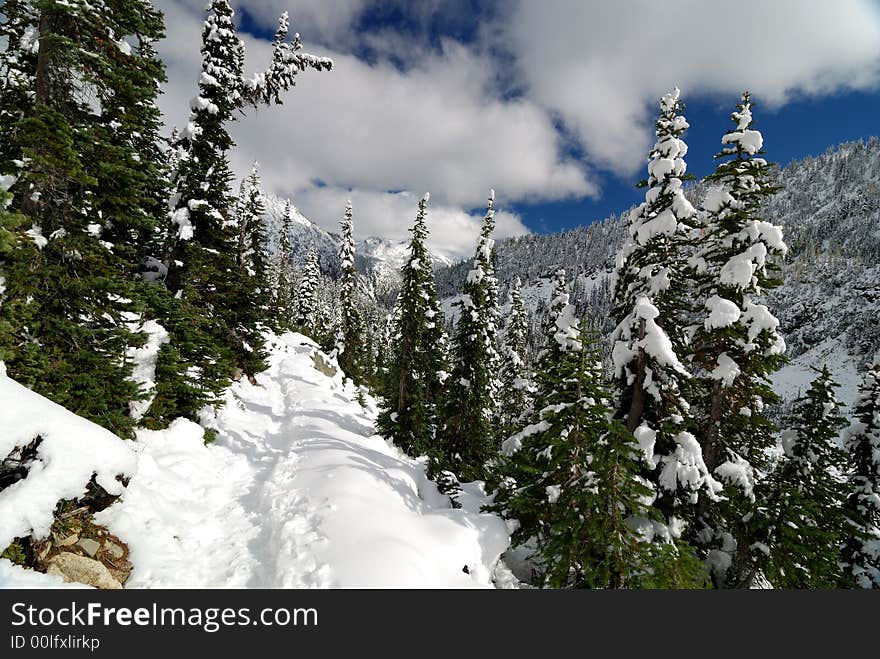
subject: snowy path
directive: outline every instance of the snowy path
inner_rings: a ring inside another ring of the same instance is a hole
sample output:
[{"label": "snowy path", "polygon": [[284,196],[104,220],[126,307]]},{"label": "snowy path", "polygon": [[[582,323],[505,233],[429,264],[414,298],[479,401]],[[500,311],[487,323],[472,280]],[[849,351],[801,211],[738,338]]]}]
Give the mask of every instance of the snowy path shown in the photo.
[{"label": "snowy path", "polygon": [[298,334],[286,334],[272,342],[269,369],[257,377],[258,386],[238,382],[227,393],[226,405],[202,423],[217,429],[218,439],[212,446],[203,446],[200,426],[181,419],[164,431],[143,431],[138,435],[139,468],[122,501],[101,514],[101,520],[130,544],[135,569],[126,587],[489,587],[496,560],[507,544],[506,526],[496,516],[478,513],[478,496],[464,496],[465,510],[452,510],[425,475],[423,463],[409,459],[373,432],[373,402],[368,399],[366,409],[356,402],[354,388],[316,368],[316,360],[329,364],[308,339]]}]

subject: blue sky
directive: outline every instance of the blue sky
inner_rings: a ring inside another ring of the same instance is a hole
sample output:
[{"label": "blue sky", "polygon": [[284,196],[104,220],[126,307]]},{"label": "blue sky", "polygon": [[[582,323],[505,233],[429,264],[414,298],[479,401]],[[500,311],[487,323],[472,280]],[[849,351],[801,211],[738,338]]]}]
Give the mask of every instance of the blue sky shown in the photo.
[{"label": "blue sky", "polygon": [[[754,99],[755,127],[763,133],[767,160],[784,165],[807,156],[816,156],[845,141],[864,139],[880,134],[880,92],[848,92],[827,97],[797,99],[776,108],[761,107],[760,98]],[[528,227],[538,233],[552,232],[592,222],[623,211],[643,200],[645,191],[636,188],[637,182],[645,177],[643,171],[629,177],[602,173],[602,195],[596,199],[514,205]],[[714,155],[721,148],[720,139],[723,132],[731,127],[729,116],[738,98],[732,94],[722,99],[717,96],[688,100],[685,114],[691,126],[684,138],[689,148],[687,161],[690,172],[701,178],[714,170]]]},{"label": "blue sky", "polygon": [[[418,197],[431,191],[429,223],[433,248],[453,258],[472,252],[488,188],[495,188],[499,207],[497,237],[558,230],[588,223],[625,209],[642,199],[634,184],[642,178],[659,96],[678,85],[687,108],[690,171],[700,177],[710,172],[732,109],[744,87],[751,91],[769,159],[783,164],[845,141],[875,135],[880,114],[880,5],[877,0],[740,0],[735,4],[697,0],[541,0],[233,0],[252,71],[266,60],[277,16],[287,9],[308,51],[335,59],[330,73],[305,72],[283,106],[243,118],[232,128],[238,147],[230,156],[239,176],[259,160],[266,190],[290,198],[307,217],[328,230],[336,230],[346,199],[354,203],[356,237],[406,238]],[[168,17],[168,39],[159,47],[169,70],[169,83],[161,103],[168,126],[183,122],[199,68],[198,37],[204,15],[203,0],[155,0]]]}]

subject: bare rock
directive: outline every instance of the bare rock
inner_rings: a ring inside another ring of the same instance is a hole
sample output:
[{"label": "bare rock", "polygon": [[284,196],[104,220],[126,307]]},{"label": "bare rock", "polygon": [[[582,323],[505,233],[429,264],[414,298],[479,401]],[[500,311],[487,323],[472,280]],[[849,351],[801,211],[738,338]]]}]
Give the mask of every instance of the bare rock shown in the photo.
[{"label": "bare rock", "polygon": [[113,576],[106,566],[97,560],[67,552],[63,552],[51,557],[46,573],[60,576],[67,582],[76,582],[102,589],[121,589],[122,585]]},{"label": "bare rock", "polygon": [[117,559],[122,559],[125,555],[125,550],[120,546],[112,541],[108,540],[103,545],[104,549],[112,558]]},{"label": "bare rock", "polygon": [[321,353],[316,351],[313,355],[313,360],[314,366],[318,371],[331,378],[336,376],[337,372],[336,367],[325,357]]},{"label": "bare rock", "polygon": [[99,542],[91,538],[83,538],[76,543],[78,547],[79,547],[84,551],[91,557],[95,557],[97,553],[101,546]]},{"label": "bare rock", "polygon": [[56,538],[54,545],[58,547],[67,547],[79,543],[79,533],[74,533],[64,538]]}]

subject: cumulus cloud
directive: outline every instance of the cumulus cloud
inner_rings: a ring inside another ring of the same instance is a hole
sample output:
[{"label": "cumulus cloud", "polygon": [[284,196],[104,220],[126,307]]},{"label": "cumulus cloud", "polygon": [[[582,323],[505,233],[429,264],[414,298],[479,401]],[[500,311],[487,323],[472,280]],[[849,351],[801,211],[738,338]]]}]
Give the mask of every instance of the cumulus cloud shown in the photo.
[{"label": "cumulus cloud", "polygon": [[[350,190],[327,186],[308,188],[296,196],[296,205],[302,213],[326,229],[337,230],[347,200],[352,200],[355,216],[355,237],[360,239],[376,234],[392,240],[405,239],[415,218],[422,193],[404,192],[381,192],[359,189]],[[433,251],[452,259],[472,254],[476,244],[484,212],[468,212],[459,207],[438,203],[432,193],[428,209],[429,245]],[[495,213],[496,229],[494,235],[496,240],[527,234],[528,230],[516,214],[501,209]],[[503,198],[496,204],[503,208]]]},{"label": "cumulus cloud", "polygon": [[880,54],[880,14],[872,0],[772,0],[740,0],[734,4],[701,0],[643,0],[613,3],[596,0],[546,0],[539,3],[521,0],[509,16],[504,35],[512,52],[521,54],[516,63],[528,87],[528,97],[560,115],[581,143],[592,162],[619,172],[629,172],[643,160],[655,111],[655,99],[677,84],[685,96],[716,93],[735,94],[748,88],[759,101],[779,105],[796,94],[820,95],[839,90],[876,87]]},{"label": "cumulus cloud", "polygon": [[[407,195],[393,195],[387,191],[430,191],[446,221],[436,226],[435,243],[461,246],[465,254],[472,248],[461,244],[465,236],[475,237],[479,218],[468,211],[483,205],[487,189],[494,186],[506,199],[558,199],[596,194],[596,185],[588,179],[584,165],[562,155],[564,145],[547,112],[527,99],[503,99],[495,92],[493,61],[465,46],[451,41],[438,50],[427,51],[404,71],[385,61],[370,64],[348,54],[317,47],[309,50],[335,59],[332,73],[305,72],[283,106],[262,110],[235,123],[230,131],[239,146],[230,154],[234,170],[242,176],[256,159],[261,163],[265,188],[275,194],[290,195],[309,217],[328,228],[335,228],[337,207],[328,211],[306,200],[327,198],[327,191],[352,189],[374,201],[396,208]],[[158,3],[167,14],[168,38],[159,49],[168,66],[169,82],[160,104],[170,124],[183,124],[199,67],[198,33],[202,18],[188,3]],[[412,220],[414,205],[405,213],[364,212],[360,229],[367,235],[403,236]],[[269,60],[269,42],[245,36],[249,68],[257,68]],[[507,215],[517,232],[525,231],[522,223]]]},{"label": "cumulus cloud", "polygon": [[[759,102],[778,105],[799,94],[816,95],[877,86],[880,54],[880,12],[870,0],[773,0],[741,0],[736,5],[698,0],[637,0],[615,4],[600,0],[554,0],[501,3],[473,44],[426,37],[428,24],[457,11],[468,17],[463,0],[431,1],[417,5],[400,0],[384,1],[412,15],[405,35],[391,26],[365,35],[353,29],[363,12],[376,11],[376,0],[241,0],[234,3],[270,32],[279,13],[288,8],[310,51],[335,58],[335,69],[328,73],[305,72],[283,106],[255,112],[231,127],[238,146],[230,155],[239,176],[259,159],[268,191],[289,196],[316,222],[334,231],[346,196],[361,206],[360,234],[404,238],[420,194],[430,190],[435,208],[434,241],[447,253],[469,254],[487,189],[494,187],[511,204],[598,196],[602,169],[628,176],[642,163],[651,138],[657,98],[676,84],[687,98],[722,94],[731,99],[748,87]],[[161,105],[169,124],[183,123],[199,67],[199,36],[204,0],[158,0],[168,19],[168,38],[160,46],[170,77]],[[268,61],[269,43],[246,35],[249,69]],[[516,215],[506,215],[502,225],[512,233],[526,231]],[[365,46],[372,53],[368,62],[359,55]]]}]

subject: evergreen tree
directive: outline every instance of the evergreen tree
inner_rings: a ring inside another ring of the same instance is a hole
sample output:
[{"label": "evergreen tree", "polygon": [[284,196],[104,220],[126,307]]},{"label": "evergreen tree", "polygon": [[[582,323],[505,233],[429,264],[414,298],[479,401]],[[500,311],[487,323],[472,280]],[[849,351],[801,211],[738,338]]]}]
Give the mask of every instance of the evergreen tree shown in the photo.
[{"label": "evergreen tree", "polygon": [[[182,370],[196,374],[189,384],[204,402],[210,400],[225,386],[223,375],[231,374],[234,367],[249,373],[260,367],[263,342],[252,312],[245,303],[251,282],[240,276],[236,262],[238,239],[230,189],[231,176],[227,153],[233,145],[227,125],[246,108],[281,103],[280,94],[294,85],[296,75],[306,69],[326,70],[332,67],[331,61],[302,53],[298,36],[287,42],[288,26],[287,14],[282,15],[273,45],[273,58],[268,68],[249,79],[244,78],[244,46],[236,33],[232,10],[227,0],[211,0],[202,32],[202,61],[198,96],[192,101],[189,120],[176,145],[178,168],[174,175],[168,238],[163,261],[167,271],[166,284],[171,292],[184,300],[191,314],[212,318],[213,333],[198,346],[201,355],[200,364],[210,364],[222,377],[207,377],[204,369],[197,365]],[[171,328],[170,351],[178,344],[193,340],[180,328]]]},{"label": "evergreen tree", "polygon": [[284,207],[277,260],[274,266],[274,324],[276,329],[281,330],[291,329],[294,316],[294,303],[292,292],[294,283],[292,270],[290,238],[292,215],[291,202],[287,200]]},{"label": "evergreen tree", "polygon": [[686,351],[685,321],[686,299],[691,278],[685,252],[688,236],[694,222],[695,210],[685,197],[681,188],[686,169],[684,158],[688,149],[681,137],[689,125],[680,113],[679,93],[677,89],[662,98],[656,128],[657,140],[650,154],[645,202],[632,211],[629,220],[629,237],[617,258],[614,287],[614,314],[618,324],[613,334],[613,359],[620,397],[618,413],[646,451],[652,469],[651,480],[657,486],[659,506],[667,516],[688,519],[701,491],[713,499],[721,486],[710,474],[704,462],[700,445],[688,428],[689,406],[683,395],[689,375],[678,356]]},{"label": "evergreen tree", "polygon": [[342,239],[340,250],[341,281],[339,302],[341,317],[340,327],[336,339],[336,350],[340,366],[345,374],[357,384],[362,383],[367,372],[366,363],[369,351],[367,346],[364,325],[358,305],[357,276],[354,261],[355,257],[353,237],[353,210],[349,200],[341,226]]},{"label": "evergreen tree", "polygon": [[494,218],[494,190],[489,195],[488,205],[473,263],[458,303],[459,315],[453,342],[453,364],[441,412],[441,423],[436,442],[431,452],[431,473],[448,471],[467,481],[487,478],[487,462],[497,455],[495,429],[499,384],[497,376],[500,360],[496,350],[497,336],[497,288],[492,261]]},{"label": "evergreen tree", "polygon": [[[603,381],[601,357],[594,332],[580,328],[569,300],[564,271],[557,271],[554,292],[544,330],[544,346],[536,362],[536,402],[527,426],[503,442],[503,453],[508,457],[502,464],[505,477],[492,507],[518,523],[512,538],[515,547],[535,540],[537,550],[538,582],[548,587],[625,588],[651,584],[654,559],[652,512],[647,505],[653,490],[640,478],[641,462],[639,446],[620,421],[614,420],[609,392]],[[661,553],[664,561],[674,562],[674,547]],[[651,533],[641,530],[646,524]]]},{"label": "evergreen tree", "polygon": [[0,337],[0,357],[6,361],[10,375],[32,389],[123,436],[130,436],[133,423],[128,403],[142,397],[126,355],[144,341],[137,330],[147,294],[133,279],[155,227],[150,209],[156,207],[154,180],[160,180],[158,136],[159,113],[154,101],[165,72],[151,44],[163,36],[162,16],[147,3],[129,0],[106,4],[74,0],[64,3],[38,0],[6,3],[0,35],[6,42],[0,110],[0,130],[4,136],[0,173],[10,181],[11,207],[21,212],[7,216],[7,230],[12,231],[14,246],[4,264],[6,288],[0,323],[7,328]]},{"label": "evergreen tree", "polygon": [[758,501],[757,512],[747,520],[749,537],[754,538],[752,546],[740,547],[738,565],[747,566],[737,574],[740,587],[750,587],[758,574],[763,574],[775,588],[836,588],[841,581],[842,572],[839,560],[841,542],[850,526],[844,507],[845,489],[840,476],[845,464],[845,454],[837,444],[838,433],[846,424],[834,391],[839,386],[832,379],[827,367],[823,367],[805,395],[797,399],[792,415],[786,419],[790,427],[782,435],[784,454],[766,483],[760,484],[755,495]]},{"label": "evergreen tree", "polygon": [[506,438],[513,434],[521,425],[522,420],[531,412],[532,402],[532,385],[525,361],[528,337],[528,319],[521,296],[521,282],[518,276],[511,286],[508,293],[508,303],[510,311],[507,317],[504,331],[501,358],[499,401],[500,412],[499,417],[500,435]]},{"label": "evergreen tree", "polygon": [[842,554],[845,585],[876,589],[880,588],[880,354],[868,371],[860,387],[854,410],[855,421],[846,436],[846,447],[849,453],[851,472],[848,479],[847,509],[853,521],[853,526],[847,530]]},{"label": "evergreen tree", "polygon": [[[302,275],[297,292],[295,325],[305,333],[309,335],[317,329],[319,315],[317,306],[318,300],[318,289],[320,285],[321,275],[319,258],[316,248],[312,245],[307,254]],[[320,340],[315,335],[315,341]]]},{"label": "evergreen tree", "polygon": [[235,289],[240,298],[235,301],[238,323],[236,332],[241,338],[247,355],[241,357],[241,368],[245,373],[252,374],[264,369],[266,353],[263,347],[263,333],[270,321],[271,304],[266,245],[266,232],[264,223],[265,207],[258,169],[255,162],[249,175],[242,183],[236,209],[236,220],[238,232],[238,246],[237,259],[239,284]]},{"label": "evergreen tree", "polygon": [[437,407],[445,377],[445,336],[443,330],[443,317],[436,295],[431,258],[426,248],[427,230],[426,224],[428,193],[420,201],[409,247],[409,258],[402,269],[402,283],[393,317],[393,326],[383,387],[382,409],[377,422],[378,430],[411,456],[423,455],[433,446],[437,425]]},{"label": "evergreen tree", "polygon": [[[787,251],[780,227],[760,219],[760,203],[778,189],[769,183],[771,166],[762,157],[762,135],[753,126],[750,96],[747,91],[731,117],[735,125],[721,140],[727,146],[716,156],[720,161],[715,172],[706,179],[714,183],[704,202],[706,221],[698,232],[697,262],[700,266],[698,296],[703,303],[691,350],[693,363],[701,369],[699,393],[699,438],[707,468],[728,484],[723,501],[700,500],[702,534],[714,537],[730,548],[731,529],[753,506],[754,473],[767,470],[767,452],[775,443],[775,426],[765,413],[765,406],[779,400],[770,387],[769,376],[784,363],[785,342],[777,331],[779,323],[766,306],[755,300],[780,284],[778,263]],[[752,544],[749,538],[738,537],[736,543]],[[723,585],[725,575],[715,575]]]}]

